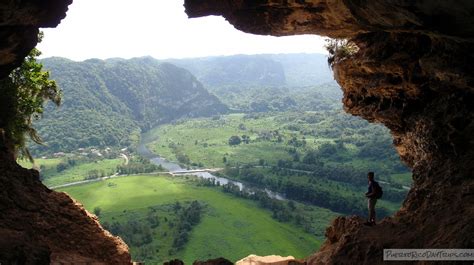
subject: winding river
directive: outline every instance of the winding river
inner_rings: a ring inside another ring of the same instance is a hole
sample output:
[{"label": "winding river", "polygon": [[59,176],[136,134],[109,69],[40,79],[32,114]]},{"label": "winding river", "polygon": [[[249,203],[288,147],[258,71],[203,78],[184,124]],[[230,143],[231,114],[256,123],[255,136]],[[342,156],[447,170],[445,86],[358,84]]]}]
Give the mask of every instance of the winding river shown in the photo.
[{"label": "winding river", "polygon": [[230,183],[238,186],[240,190],[251,194],[258,190],[263,191],[271,198],[279,200],[286,200],[282,194],[266,189],[251,187],[247,184],[237,181],[232,180],[225,178],[216,176],[208,172],[192,172],[185,168],[183,168],[178,164],[169,161],[153,153],[146,147],[146,143],[142,141],[139,145],[137,151],[140,155],[148,159],[153,163],[161,166],[172,173],[175,172],[179,172],[179,175],[186,175],[198,177],[205,179],[213,180],[220,185],[225,185]]}]

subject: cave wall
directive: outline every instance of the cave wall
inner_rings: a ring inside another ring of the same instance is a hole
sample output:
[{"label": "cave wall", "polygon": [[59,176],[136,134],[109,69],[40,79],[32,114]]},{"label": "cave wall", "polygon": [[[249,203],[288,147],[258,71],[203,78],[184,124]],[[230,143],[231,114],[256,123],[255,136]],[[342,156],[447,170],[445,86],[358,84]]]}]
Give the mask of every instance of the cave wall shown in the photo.
[{"label": "cave wall", "polygon": [[[0,115],[0,264],[131,264],[131,259],[127,245],[119,238],[112,235],[101,227],[96,217],[87,212],[81,205],[64,193],[50,190],[40,182],[38,172],[34,170],[28,170],[19,166],[14,159],[11,146],[3,135],[1,126],[6,114],[3,111]],[[68,6],[73,0],[6,0],[0,2],[0,78],[6,77],[10,71],[19,66],[30,50],[36,46],[39,27],[56,27],[65,16]]]},{"label": "cave wall", "polygon": [[130,264],[130,257],[127,245],[119,238],[112,235],[101,227],[96,217],[85,210],[82,205],[72,199],[66,193],[53,191],[44,186],[40,181],[38,171],[25,169],[13,163],[7,163],[3,160],[0,167],[0,264],[7,264]]},{"label": "cave wall", "polygon": [[472,39],[474,35],[474,19],[472,15],[474,2],[467,0],[461,0],[454,3],[446,0],[434,1],[370,0],[268,0],[185,0],[186,13],[191,18],[213,15],[222,16],[237,29],[248,33],[279,36],[301,34],[314,34],[328,36],[334,38],[347,38],[370,32],[405,32],[440,36],[462,40]]},{"label": "cave wall", "polygon": [[9,72],[20,65],[24,57],[28,54],[30,50],[36,46],[39,28],[50,27],[56,27],[65,16],[69,5],[72,3],[72,0],[31,0],[27,1],[9,0],[4,0],[0,2],[0,79],[9,74]]},{"label": "cave wall", "polygon": [[474,248],[474,177],[474,121],[474,82],[473,78],[474,46],[474,2],[470,1],[354,1],[284,1],[262,0],[258,1],[186,0],[185,7],[189,17],[221,15],[238,29],[249,33],[281,36],[296,34],[315,34],[348,39],[358,46],[360,51],[333,64],[334,76],[344,92],[343,104],[345,111],[373,122],[381,123],[389,128],[393,137],[393,143],[402,161],[412,169],[414,184],[403,204],[402,209],[392,217],[385,219],[375,227],[362,226],[363,219],[357,216],[336,218],[326,232],[327,240],[318,252],[307,258],[308,264],[356,264],[383,264],[383,248]]}]

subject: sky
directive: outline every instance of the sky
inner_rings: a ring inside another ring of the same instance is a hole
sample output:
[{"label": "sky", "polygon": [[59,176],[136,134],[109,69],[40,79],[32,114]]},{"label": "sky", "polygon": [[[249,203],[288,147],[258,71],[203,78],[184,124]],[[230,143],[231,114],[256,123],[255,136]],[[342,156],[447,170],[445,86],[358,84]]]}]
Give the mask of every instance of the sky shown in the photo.
[{"label": "sky", "polygon": [[48,28],[42,29],[45,34],[44,41],[37,46],[43,53],[42,58],[54,56],[59,56],[79,61],[91,58],[103,59],[116,57],[127,58],[146,56],[151,56],[159,59],[196,57],[241,54],[278,53],[325,53],[323,37],[313,35],[307,35],[280,37],[254,35],[241,32],[236,29],[222,17],[213,16],[198,18],[188,19],[184,11],[183,0],[76,0],[70,5],[66,17],[57,28]]}]

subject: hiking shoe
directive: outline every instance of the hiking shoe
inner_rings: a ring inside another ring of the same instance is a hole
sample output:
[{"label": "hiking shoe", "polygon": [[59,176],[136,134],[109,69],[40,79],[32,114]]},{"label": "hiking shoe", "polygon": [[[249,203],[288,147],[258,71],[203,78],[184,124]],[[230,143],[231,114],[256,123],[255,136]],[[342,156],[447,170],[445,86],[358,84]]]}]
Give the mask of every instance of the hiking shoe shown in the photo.
[{"label": "hiking shoe", "polygon": [[371,226],[376,225],[372,222],[368,222],[368,221],[362,224],[366,226]]}]

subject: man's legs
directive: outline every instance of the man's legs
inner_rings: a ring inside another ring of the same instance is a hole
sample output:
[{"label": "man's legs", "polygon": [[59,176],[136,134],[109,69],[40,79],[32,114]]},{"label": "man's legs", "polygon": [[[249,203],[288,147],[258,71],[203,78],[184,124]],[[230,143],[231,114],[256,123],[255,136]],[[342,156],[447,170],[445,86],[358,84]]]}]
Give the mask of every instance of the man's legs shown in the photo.
[{"label": "man's legs", "polygon": [[375,203],[376,205],[377,199],[375,198],[369,198],[368,201],[368,209],[369,211],[368,222],[370,222],[375,224],[376,218]]}]

